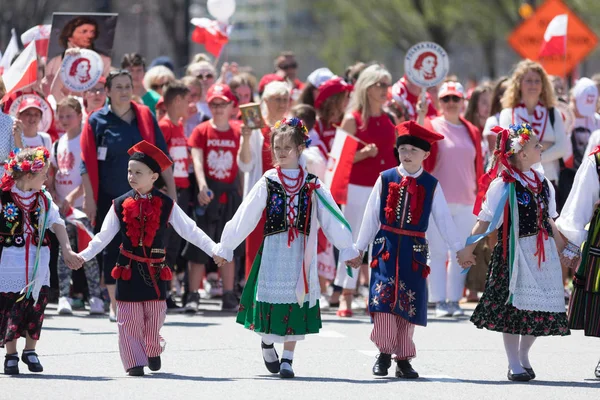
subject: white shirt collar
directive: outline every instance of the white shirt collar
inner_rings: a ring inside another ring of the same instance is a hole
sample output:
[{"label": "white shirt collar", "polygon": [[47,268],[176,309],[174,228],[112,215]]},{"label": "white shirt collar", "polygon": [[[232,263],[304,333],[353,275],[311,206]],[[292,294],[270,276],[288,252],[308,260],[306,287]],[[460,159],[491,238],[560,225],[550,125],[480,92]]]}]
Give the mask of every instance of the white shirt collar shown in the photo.
[{"label": "white shirt collar", "polygon": [[421,167],[416,173],[412,174],[408,173],[405,168],[401,165],[400,164],[397,168],[398,172],[404,177],[407,176],[415,178],[419,177],[423,172],[423,168]]}]

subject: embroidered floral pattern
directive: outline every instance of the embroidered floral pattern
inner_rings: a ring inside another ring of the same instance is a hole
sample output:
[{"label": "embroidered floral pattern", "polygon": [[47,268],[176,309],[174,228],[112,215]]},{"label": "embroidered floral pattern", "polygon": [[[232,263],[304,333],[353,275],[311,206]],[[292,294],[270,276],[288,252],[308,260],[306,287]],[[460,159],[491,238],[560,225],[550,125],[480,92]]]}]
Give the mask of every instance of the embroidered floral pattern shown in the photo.
[{"label": "embroidered floral pattern", "polygon": [[4,205],[3,210],[4,217],[7,221],[14,222],[18,217],[19,213],[19,209],[16,205],[15,203],[9,202]]},{"label": "embroidered floral pattern", "polygon": [[269,204],[269,212],[272,214],[278,214],[283,212],[281,206],[282,208],[283,201],[277,194],[273,194],[271,197]]},{"label": "embroidered floral pattern", "polygon": [[386,201],[386,205],[384,209],[386,221],[391,225],[399,218],[398,207],[400,199],[400,183],[390,182],[388,185],[388,195]]}]

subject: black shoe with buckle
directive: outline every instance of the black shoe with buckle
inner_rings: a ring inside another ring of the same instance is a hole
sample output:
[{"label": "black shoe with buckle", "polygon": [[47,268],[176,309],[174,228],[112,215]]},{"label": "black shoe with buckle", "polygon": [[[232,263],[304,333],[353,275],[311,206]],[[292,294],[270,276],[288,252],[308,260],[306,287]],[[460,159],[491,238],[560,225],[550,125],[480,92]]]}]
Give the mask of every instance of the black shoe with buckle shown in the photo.
[{"label": "black shoe with buckle", "polygon": [[21,360],[27,365],[30,372],[43,372],[43,367],[39,361],[38,354],[34,351],[23,351]]},{"label": "black shoe with buckle", "polygon": [[[19,361],[18,353],[13,353],[15,354],[6,354],[5,358],[4,367],[4,374],[7,375],[18,375],[19,373],[18,361]],[[9,366],[9,361],[16,361],[13,366]]]},{"label": "black shoe with buckle", "polygon": [[148,368],[152,371],[159,371],[161,368],[161,357],[159,356],[155,356],[157,357],[149,357],[148,360]]},{"label": "black shoe with buckle", "polygon": [[275,374],[279,373],[280,371],[280,363],[278,354],[275,349],[273,344],[268,345],[261,341],[261,348],[264,349],[273,349],[274,352],[277,358],[277,361],[269,362],[265,359],[263,354],[263,359],[266,367],[270,373]]},{"label": "black shoe with buckle", "polygon": [[534,368],[529,368],[523,367],[528,374],[530,375],[531,379],[532,380],[536,378],[536,375],[533,369]]},{"label": "black shoe with buckle", "polygon": [[144,376],[144,367],[142,366],[137,366],[127,370],[128,375],[131,376]]},{"label": "black shoe with buckle", "polygon": [[419,375],[412,367],[409,361],[410,360],[397,360],[396,373],[395,372],[396,377],[400,378],[411,379],[415,379],[419,377]]},{"label": "black shoe with buckle", "polygon": [[[289,359],[281,358],[281,363],[279,374],[280,374],[281,378],[294,378],[295,374],[292,368],[292,366],[293,360]],[[289,368],[286,367],[282,368],[281,367],[286,362],[289,366]]]},{"label": "black shoe with buckle", "polygon": [[508,380],[518,382],[527,382],[531,380],[532,379],[531,375],[527,372],[526,372],[515,374],[509,369],[507,375]]},{"label": "black shoe with buckle", "polygon": [[372,369],[373,375],[380,376],[388,376],[388,370],[391,365],[391,354],[384,353],[380,353],[377,357],[374,365]]}]

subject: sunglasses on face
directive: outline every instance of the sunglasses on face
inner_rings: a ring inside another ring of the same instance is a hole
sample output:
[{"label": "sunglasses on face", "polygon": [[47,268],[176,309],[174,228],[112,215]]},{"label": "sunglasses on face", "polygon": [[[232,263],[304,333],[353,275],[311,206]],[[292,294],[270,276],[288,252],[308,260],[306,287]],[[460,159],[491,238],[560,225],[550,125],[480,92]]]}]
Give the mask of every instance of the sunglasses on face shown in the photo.
[{"label": "sunglasses on face", "polygon": [[440,99],[443,103],[447,103],[451,101],[451,102],[458,103],[461,99],[460,97],[452,95],[453,96],[447,96],[443,97]]},{"label": "sunglasses on face", "polygon": [[209,80],[214,78],[214,74],[210,73],[205,73],[207,74],[198,74],[196,77],[201,80]]},{"label": "sunglasses on face", "polygon": [[292,63],[288,64],[283,64],[278,67],[283,70],[296,69],[298,68],[298,64],[296,63]]},{"label": "sunglasses on face", "polygon": [[378,82],[373,85],[373,86],[384,89],[388,89],[391,85],[385,82]]}]

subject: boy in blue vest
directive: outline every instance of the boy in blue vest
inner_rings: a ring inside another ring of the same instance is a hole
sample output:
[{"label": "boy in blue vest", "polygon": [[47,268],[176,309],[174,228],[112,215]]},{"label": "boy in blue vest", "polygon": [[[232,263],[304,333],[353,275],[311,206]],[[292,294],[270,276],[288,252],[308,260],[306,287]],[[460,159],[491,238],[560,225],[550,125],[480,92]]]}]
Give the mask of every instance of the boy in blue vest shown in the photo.
[{"label": "boy in blue vest", "polygon": [[441,187],[436,179],[423,169],[422,163],[429,156],[432,143],[445,138],[411,121],[396,126],[398,136],[394,150],[400,164],[398,167],[382,172],[373,189],[368,202],[356,247],[363,252],[372,244],[369,308],[374,324],[371,339],[380,351],[373,369],[373,374],[377,376],[387,376],[394,353],[397,364],[396,377],[414,379],[419,377],[409,361],[417,355],[413,339],[415,325],[427,326],[427,277],[431,271],[427,264],[428,247],[426,237],[430,215],[448,244],[457,253],[464,245],[456,240],[456,229]]},{"label": "boy in blue vest", "polygon": [[166,316],[166,297],[168,285],[172,278],[171,270],[165,261],[166,233],[168,224],[183,238],[198,247],[211,256],[216,245],[185,213],[173,200],[153,187],[161,172],[171,167],[172,162],[160,149],[146,141],[141,141],[129,149],[128,180],[132,190],[115,199],[103,222],[101,230],[80,255],[86,262],[94,257],[120,233],[122,242],[118,259],[111,273],[117,283],[116,292],[120,355],[125,369],[130,376],[143,376],[145,365],[153,372],[161,369],[161,355],[166,341],[159,335]]}]

